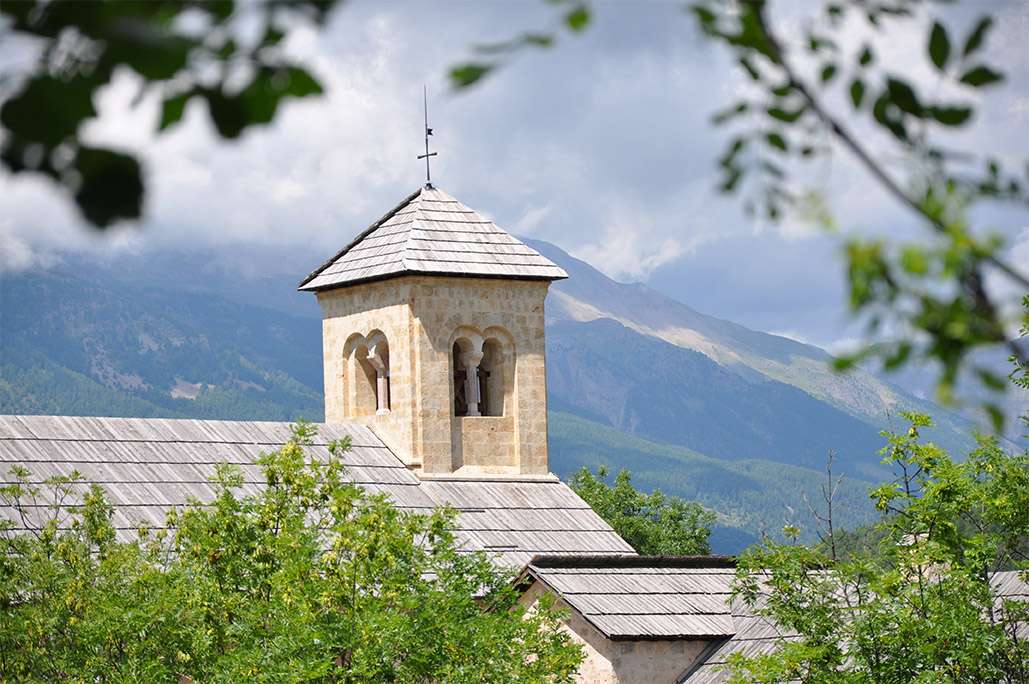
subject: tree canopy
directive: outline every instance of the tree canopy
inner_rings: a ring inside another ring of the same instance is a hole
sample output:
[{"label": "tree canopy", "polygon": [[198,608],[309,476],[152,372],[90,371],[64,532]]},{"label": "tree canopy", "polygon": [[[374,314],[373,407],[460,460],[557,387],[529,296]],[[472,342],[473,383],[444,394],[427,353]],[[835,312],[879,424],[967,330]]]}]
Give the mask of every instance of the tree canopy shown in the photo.
[{"label": "tree canopy", "polygon": [[459,551],[452,532],[453,512],[443,509],[423,516],[398,510],[384,495],[371,495],[346,480],[340,456],[349,444],[333,443],[328,461],[314,461],[304,452],[314,428],[300,423],[290,443],[258,459],[266,483],[259,490],[244,482],[239,469],[222,464],[215,479],[216,499],[208,504],[196,502],[168,513],[165,529],[140,529],[136,540],[118,541],[112,521],[115,511],[97,484],[80,498],[75,476],[34,485],[31,473],[21,468],[0,496],[31,524],[31,533],[13,534],[9,522],[0,523],[0,680],[26,682],[250,681],[265,682],[569,682],[581,662],[581,650],[559,628],[559,615],[547,604],[529,613],[519,607],[511,574],[498,570],[484,554]]},{"label": "tree canopy", "polygon": [[1029,642],[1022,631],[1029,622],[1029,603],[1024,596],[1005,594],[993,573],[1029,569],[1029,453],[1007,453],[995,438],[982,438],[979,447],[963,461],[956,461],[938,447],[921,439],[920,431],[932,424],[926,415],[908,414],[909,430],[889,435],[883,462],[895,468],[896,478],[870,492],[882,518],[865,536],[864,542],[842,550],[828,516],[821,546],[796,544],[797,528],[786,528],[786,541],[767,540],[745,552],[739,561],[735,592],[754,611],[777,625],[782,636],[770,653],[752,656],[737,654],[728,661],[733,680],[744,682],[800,681],[815,682],[1029,682]]},{"label": "tree canopy", "polygon": [[600,467],[595,477],[585,466],[573,476],[570,482],[572,489],[625,540],[641,555],[701,555],[710,553],[709,543],[710,529],[716,518],[714,513],[693,502],[688,502],[678,497],[665,495],[657,489],[649,494],[637,490],[632,484],[629,471],[622,469],[616,476],[613,484],[607,483],[607,468]]}]

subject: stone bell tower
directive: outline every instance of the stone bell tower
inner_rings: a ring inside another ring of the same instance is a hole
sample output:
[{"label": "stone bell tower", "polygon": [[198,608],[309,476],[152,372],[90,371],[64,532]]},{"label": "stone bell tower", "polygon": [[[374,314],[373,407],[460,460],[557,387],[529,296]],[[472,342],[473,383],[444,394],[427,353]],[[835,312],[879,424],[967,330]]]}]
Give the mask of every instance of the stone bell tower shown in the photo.
[{"label": "stone bell tower", "polygon": [[561,268],[441,190],[427,184],[362,233],[354,241],[308,276],[298,289],[315,292],[323,313],[323,348],[326,422],[359,421],[369,426],[410,467],[426,475],[482,476],[543,475],[548,474],[544,317],[544,302],[550,281],[568,277]]}]

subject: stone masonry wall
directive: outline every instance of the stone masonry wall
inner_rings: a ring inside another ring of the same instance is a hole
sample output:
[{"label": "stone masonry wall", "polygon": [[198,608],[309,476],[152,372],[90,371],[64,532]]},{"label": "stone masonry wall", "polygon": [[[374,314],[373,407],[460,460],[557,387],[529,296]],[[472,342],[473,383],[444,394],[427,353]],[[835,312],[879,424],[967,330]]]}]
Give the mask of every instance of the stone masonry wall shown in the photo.
[{"label": "stone masonry wall", "polygon": [[[682,673],[689,668],[710,642],[702,640],[654,640],[614,641],[607,638],[568,605],[559,599],[558,606],[568,612],[568,616],[561,627],[577,642],[584,647],[585,658],[576,676],[576,681],[585,684],[674,684]],[[520,602],[531,610],[543,593],[549,591],[543,583],[537,582],[521,597]]]},{"label": "stone masonry wall", "polygon": [[[323,351],[326,421],[359,420],[369,425],[405,462],[430,474],[543,474],[548,473],[547,447],[544,310],[548,282],[435,276],[405,276],[318,293],[323,313]],[[504,416],[454,417],[453,344],[461,336],[476,336],[499,341],[506,363],[494,372],[494,382],[502,379],[504,387]],[[391,409],[387,415],[368,415],[357,407],[348,383],[358,375],[343,353],[353,335],[367,335],[380,330],[389,342]]]}]

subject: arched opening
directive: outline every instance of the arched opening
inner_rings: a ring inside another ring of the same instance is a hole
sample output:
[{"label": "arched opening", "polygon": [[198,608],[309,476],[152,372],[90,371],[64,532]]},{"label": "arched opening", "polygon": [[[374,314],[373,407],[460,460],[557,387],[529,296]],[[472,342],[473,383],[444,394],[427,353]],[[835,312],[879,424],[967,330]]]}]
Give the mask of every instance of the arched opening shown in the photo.
[{"label": "arched opening", "polygon": [[375,333],[368,338],[357,335],[352,342],[352,349],[346,364],[346,375],[344,384],[346,415],[350,417],[361,417],[386,413],[390,411],[390,377],[388,340],[380,333]]},{"label": "arched opening", "polygon": [[480,401],[480,391],[477,380],[478,363],[483,357],[482,350],[477,350],[471,341],[464,336],[454,342],[454,347],[451,351],[451,366],[453,370],[454,382],[454,416],[481,416],[477,406]]},{"label": "arched opening", "polygon": [[484,341],[477,333],[457,338],[451,349],[451,362],[453,386],[453,408],[455,416],[503,416],[505,408],[505,381],[507,374],[504,346],[500,339],[490,338]]},{"label": "arched opening", "polygon": [[376,414],[389,413],[391,397],[390,388],[389,346],[387,340],[383,337],[378,337],[370,347],[368,357],[376,373]]},{"label": "arched opening", "polygon": [[485,416],[504,416],[504,354],[500,341],[494,338],[489,338],[483,343],[483,355],[479,367],[478,376],[481,400],[480,413]]},{"label": "arched opening", "polygon": [[377,407],[376,392],[376,371],[369,358],[368,348],[362,344],[354,350],[351,378],[351,387],[348,393],[351,400],[351,409],[348,414],[352,417],[360,417],[374,415]]}]

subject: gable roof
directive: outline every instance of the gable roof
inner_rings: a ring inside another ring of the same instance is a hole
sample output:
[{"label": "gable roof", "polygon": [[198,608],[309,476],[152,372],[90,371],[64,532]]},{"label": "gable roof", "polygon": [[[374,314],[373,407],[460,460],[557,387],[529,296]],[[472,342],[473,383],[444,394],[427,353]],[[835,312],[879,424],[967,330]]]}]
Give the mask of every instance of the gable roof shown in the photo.
[{"label": "gable roof", "polygon": [[[156,530],[165,526],[165,514],[170,507],[185,505],[191,497],[208,502],[215,496],[210,480],[219,462],[237,463],[244,476],[243,494],[256,493],[265,481],[254,461],[258,454],[279,448],[291,435],[290,423],[270,422],[46,416],[0,416],[0,485],[12,481],[11,467],[18,464],[29,470],[34,483],[77,470],[85,479],[73,489],[83,492],[93,483],[102,485],[115,509],[114,524],[121,539],[130,539],[141,522]],[[347,477],[370,492],[385,492],[402,509],[425,513],[446,503],[458,511],[455,534],[461,549],[488,551],[497,563],[517,570],[539,553],[632,554],[632,548],[568,487],[555,478],[530,481],[513,479],[422,481],[401,462],[369,428],[356,424],[321,424],[308,453],[313,458],[328,458],[328,442],[350,436],[353,446],[343,457]],[[16,531],[25,527],[12,507],[0,505],[0,519],[12,520]],[[38,521],[47,513],[46,503],[28,507]]]},{"label": "gable roof", "polygon": [[735,573],[734,560],[723,556],[672,557],[637,556],[560,556],[539,556],[532,559],[521,575],[523,580],[542,582],[610,640],[686,640],[726,639],[736,633],[730,602],[731,583]]},{"label": "gable roof", "polygon": [[298,285],[299,290],[316,291],[407,274],[422,274],[544,280],[562,279],[568,277],[564,270],[442,190],[434,187],[423,187],[403,200],[400,204],[363,232],[342,250],[315,270]]}]

